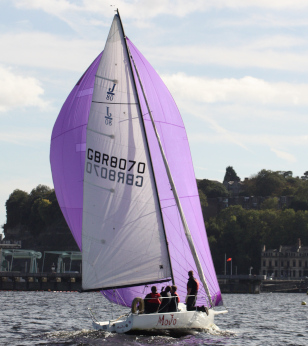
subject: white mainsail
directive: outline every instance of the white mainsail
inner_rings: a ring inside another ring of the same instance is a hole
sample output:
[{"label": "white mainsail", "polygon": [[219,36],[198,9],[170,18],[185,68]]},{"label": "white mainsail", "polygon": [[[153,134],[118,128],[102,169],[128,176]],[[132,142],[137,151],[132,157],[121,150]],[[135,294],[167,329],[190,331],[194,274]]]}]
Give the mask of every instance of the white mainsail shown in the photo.
[{"label": "white mainsail", "polygon": [[171,277],[170,264],[159,203],[150,158],[131,70],[118,16],[115,15],[96,76],[92,102],[87,129],[87,139],[84,181],[83,218],[82,235],[83,275],[82,285],[84,290],[138,285],[153,282],[158,282]]}]

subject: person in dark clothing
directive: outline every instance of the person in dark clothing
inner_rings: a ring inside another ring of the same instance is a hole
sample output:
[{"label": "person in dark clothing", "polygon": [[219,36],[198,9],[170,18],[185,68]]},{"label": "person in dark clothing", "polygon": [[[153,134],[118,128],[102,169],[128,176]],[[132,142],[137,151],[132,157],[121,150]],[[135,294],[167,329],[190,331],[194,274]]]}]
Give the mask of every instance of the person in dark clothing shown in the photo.
[{"label": "person in dark clothing", "polygon": [[157,293],[157,289],[156,286],[152,286],[151,289],[151,293],[147,294],[145,298],[145,313],[156,313],[158,310],[161,303],[161,301],[159,298],[161,297],[159,293]]},{"label": "person in dark clothing", "polygon": [[173,285],[172,287],[171,285],[171,297],[170,301],[169,308],[168,312],[177,312],[178,310],[178,304],[180,301],[180,299],[177,292],[177,286]]},{"label": "person in dark clothing", "polygon": [[167,312],[170,310],[168,310],[169,308],[171,295],[170,290],[171,292],[171,288],[170,286],[166,286],[165,290],[162,289],[161,293],[162,301],[161,299],[161,304],[158,312],[161,313]]},{"label": "person in dark clothing", "polygon": [[187,284],[187,295],[186,299],[187,311],[190,311],[195,310],[195,305],[197,297],[199,286],[199,281],[192,275],[194,274],[192,270],[188,272],[188,274],[189,278]]}]

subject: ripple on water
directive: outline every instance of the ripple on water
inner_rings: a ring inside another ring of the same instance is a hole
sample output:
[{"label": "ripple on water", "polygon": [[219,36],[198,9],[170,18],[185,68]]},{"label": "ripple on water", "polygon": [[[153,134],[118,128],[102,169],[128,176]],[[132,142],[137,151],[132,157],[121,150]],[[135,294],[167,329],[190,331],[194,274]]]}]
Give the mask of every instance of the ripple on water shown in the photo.
[{"label": "ripple on water", "polygon": [[114,334],[91,330],[92,327],[87,308],[92,307],[99,319],[106,320],[116,317],[127,311],[123,308],[118,306],[111,306],[100,293],[87,293],[21,292],[1,292],[1,311],[5,312],[0,314],[0,345],[36,345],[40,344],[57,345],[153,345],[190,345],[245,346],[308,345],[307,328],[307,306],[300,305],[304,298],[304,294],[224,295],[224,302],[230,312],[225,315],[219,315],[215,320],[215,324],[208,330],[201,332],[193,332],[184,334],[168,333],[161,335],[157,333],[148,333]]}]

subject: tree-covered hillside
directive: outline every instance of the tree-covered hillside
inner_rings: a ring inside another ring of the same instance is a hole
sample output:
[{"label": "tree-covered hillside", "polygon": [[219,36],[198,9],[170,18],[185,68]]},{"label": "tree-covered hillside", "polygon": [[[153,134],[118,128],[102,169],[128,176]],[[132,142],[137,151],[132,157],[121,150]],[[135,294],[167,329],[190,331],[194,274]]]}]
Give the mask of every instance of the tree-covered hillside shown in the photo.
[{"label": "tree-covered hillside", "polygon": [[22,248],[40,251],[55,250],[79,250],[72,236],[60,209],[55,194],[55,190],[43,185],[39,185],[29,193],[18,189],[13,191],[6,202],[7,222],[2,226],[4,231],[5,240],[13,241],[18,240],[22,240]]},{"label": "tree-covered hillside", "polygon": [[[275,172],[268,170],[261,170],[259,173],[241,182],[242,186],[241,196],[261,196],[263,202],[253,208],[234,204],[222,209],[205,222],[209,241],[215,266],[218,274],[222,274],[224,270],[224,258],[225,254],[232,259],[234,270],[236,265],[238,274],[248,274],[250,266],[254,268],[253,273],[258,274],[261,262],[261,248],[265,244],[267,248],[277,248],[281,245],[292,245],[296,243],[297,238],[301,238],[303,246],[308,244],[308,171],[301,177],[293,177],[291,172]],[[79,250],[67,226],[58,204],[54,190],[40,184],[29,193],[19,190],[13,191],[6,203],[7,215],[7,222],[3,225],[5,240],[22,240],[22,247],[39,251],[56,250]],[[222,183],[205,179],[197,181],[202,208],[205,213],[209,200],[217,198],[227,199],[231,194]],[[239,177],[230,165],[226,170],[225,180],[228,184],[232,181],[239,182]],[[282,207],[279,203],[281,196],[289,196],[291,203]]]}]

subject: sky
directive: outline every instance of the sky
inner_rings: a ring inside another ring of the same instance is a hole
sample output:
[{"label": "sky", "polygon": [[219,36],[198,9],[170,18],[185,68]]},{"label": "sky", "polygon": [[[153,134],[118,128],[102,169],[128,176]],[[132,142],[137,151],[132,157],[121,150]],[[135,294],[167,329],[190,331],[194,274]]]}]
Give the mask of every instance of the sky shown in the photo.
[{"label": "sky", "polygon": [[103,50],[116,8],[120,13],[126,34],[161,76],[172,94],[182,115],[188,135],[195,170],[196,178],[223,181],[226,167],[232,165],[240,178],[250,177],[263,169],[275,171],[292,171],[294,176],[302,176],[308,169],[306,162],[308,149],[308,119],[307,115],[308,95],[308,0],[196,0],[192,2],[181,0],[16,0],[0,0],[0,151],[1,155],[0,174],[0,226],[6,222],[5,202],[16,188],[29,192],[39,184],[53,187],[49,158],[51,132],[58,114],[67,96],[80,77],[98,54]]}]

